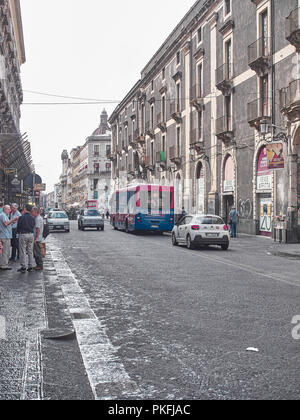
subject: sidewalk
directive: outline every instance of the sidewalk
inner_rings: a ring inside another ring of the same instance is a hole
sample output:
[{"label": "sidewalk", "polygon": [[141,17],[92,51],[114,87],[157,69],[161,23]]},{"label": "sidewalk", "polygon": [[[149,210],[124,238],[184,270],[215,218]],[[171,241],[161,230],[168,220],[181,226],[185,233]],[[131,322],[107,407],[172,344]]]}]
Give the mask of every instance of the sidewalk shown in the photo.
[{"label": "sidewalk", "polygon": [[51,257],[46,257],[45,262],[44,272],[28,273],[24,275],[17,273],[18,264],[12,264],[13,272],[0,272],[0,400],[27,400],[94,399],[87,377],[74,331],[71,317],[67,310],[57,275]]}]

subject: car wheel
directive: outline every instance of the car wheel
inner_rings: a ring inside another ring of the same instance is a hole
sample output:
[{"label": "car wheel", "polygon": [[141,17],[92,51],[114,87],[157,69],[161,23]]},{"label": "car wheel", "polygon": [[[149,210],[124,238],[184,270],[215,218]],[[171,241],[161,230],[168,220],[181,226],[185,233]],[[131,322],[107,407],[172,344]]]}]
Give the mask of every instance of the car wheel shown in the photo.
[{"label": "car wheel", "polygon": [[82,224],[81,226],[81,230],[84,231],[85,231],[85,228]]},{"label": "car wheel", "polygon": [[104,231],[104,227],[103,228],[102,226],[101,231]]},{"label": "car wheel", "polygon": [[78,230],[81,230],[81,228],[79,224],[78,225]]},{"label": "car wheel", "polygon": [[175,233],[173,233],[172,236],[172,245],[174,246],[178,246],[178,243],[176,239]]},{"label": "car wheel", "polygon": [[189,250],[193,250],[195,247],[191,239],[191,237],[189,234],[187,237],[187,247]]},{"label": "car wheel", "polygon": [[223,251],[227,251],[229,248],[229,244],[223,244],[222,246],[221,244],[221,248]]}]

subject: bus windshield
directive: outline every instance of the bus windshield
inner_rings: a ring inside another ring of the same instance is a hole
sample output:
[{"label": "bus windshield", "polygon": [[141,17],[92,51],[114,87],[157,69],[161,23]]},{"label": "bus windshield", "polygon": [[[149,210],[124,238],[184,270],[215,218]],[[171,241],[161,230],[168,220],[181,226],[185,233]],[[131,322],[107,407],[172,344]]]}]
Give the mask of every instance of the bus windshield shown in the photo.
[{"label": "bus windshield", "polygon": [[169,190],[165,190],[154,188],[156,189],[144,190],[140,190],[140,212],[148,214],[170,214],[172,209],[173,197],[173,193]]}]

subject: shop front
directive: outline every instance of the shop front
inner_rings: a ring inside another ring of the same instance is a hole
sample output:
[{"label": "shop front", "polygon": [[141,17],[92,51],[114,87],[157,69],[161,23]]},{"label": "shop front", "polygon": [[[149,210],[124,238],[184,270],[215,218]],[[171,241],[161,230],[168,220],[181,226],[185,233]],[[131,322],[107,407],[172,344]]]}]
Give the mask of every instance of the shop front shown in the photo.
[{"label": "shop front", "polygon": [[228,222],[229,214],[231,210],[235,203],[234,195],[235,193],[235,175],[234,162],[232,156],[228,156],[225,163],[224,173],[223,190],[223,207],[224,219],[225,217],[227,224]]},{"label": "shop front", "polygon": [[258,205],[259,225],[259,234],[262,236],[272,237],[273,204],[272,192],[273,178],[273,172],[269,169],[268,164],[267,148],[263,147],[259,155],[257,167],[257,201]]}]

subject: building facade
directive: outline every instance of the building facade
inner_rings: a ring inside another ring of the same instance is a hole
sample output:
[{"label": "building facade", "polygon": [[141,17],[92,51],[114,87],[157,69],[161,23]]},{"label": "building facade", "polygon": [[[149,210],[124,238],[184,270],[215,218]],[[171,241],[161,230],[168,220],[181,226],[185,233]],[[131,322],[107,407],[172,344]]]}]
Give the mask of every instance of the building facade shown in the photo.
[{"label": "building facade", "polygon": [[108,209],[108,199],[110,191],[111,177],[111,163],[108,157],[110,153],[111,145],[111,134],[108,122],[108,117],[105,109],[101,114],[99,127],[86,140],[85,144],[74,149],[70,153],[70,157],[66,149],[62,154],[62,174],[60,178],[61,185],[60,190],[61,202],[63,208],[78,207],[83,207],[87,200],[98,200],[98,206],[101,211]]},{"label": "building facade", "polygon": [[272,236],[274,224],[278,220],[288,229],[288,241],[300,241],[300,76],[299,67],[300,2],[296,0],[198,0],[141,72],[141,78],[119,105],[109,119],[112,129],[112,146],[110,155],[114,188],[132,181],[171,183],[175,185],[177,193],[176,203],[177,211],[184,205],[189,211],[219,214],[227,219],[231,207],[236,206],[241,216],[240,232]]},{"label": "building facade", "polygon": [[[26,136],[20,134],[20,129],[19,125],[21,116],[20,107],[23,100],[23,95],[21,83],[20,70],[21,65],[25,62],[25,53],[21,13],[19,0],[1,0],[0,3],[0,180],[1,200],[22,202],[22,192],[21,183],[33,170],[30,145]],[[20,182],[18,187],[16,180]]]}]

